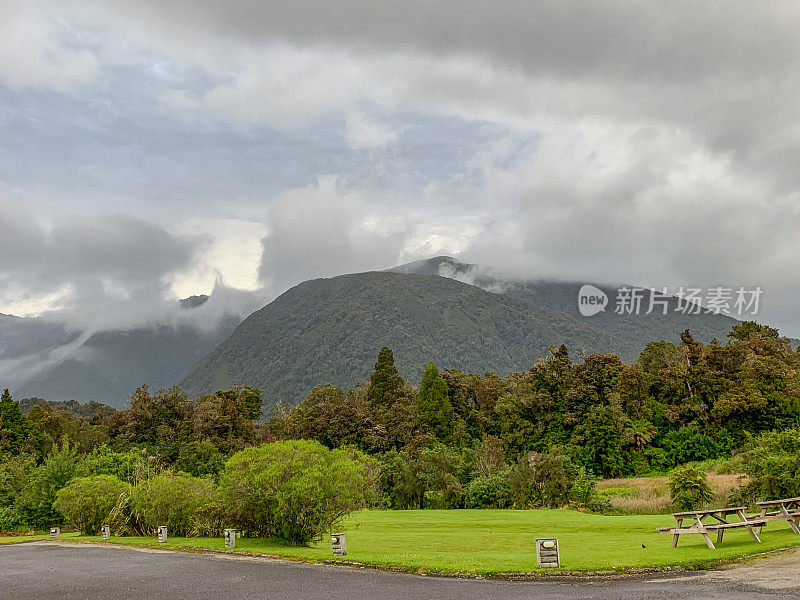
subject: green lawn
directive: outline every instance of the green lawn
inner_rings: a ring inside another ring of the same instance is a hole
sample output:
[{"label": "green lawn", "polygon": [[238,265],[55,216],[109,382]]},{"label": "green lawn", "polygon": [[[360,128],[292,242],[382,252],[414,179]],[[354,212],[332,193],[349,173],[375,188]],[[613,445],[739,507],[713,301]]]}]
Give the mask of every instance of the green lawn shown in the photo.
[{"label": "green lawn", "polygon": [[35,535],[26,535],[4,536],[0,536],[0,544],[14,543],[18,542],[40,540],[49,538],[49,534],[39,534]]},{"label": "green lawn", "polygon": [[[671,548],[671,536],[657,533],[656,527],[672,525],[673,519],[668,515],[604,516],[564,510],[457,510],[447,511],[425,510],[421,511],[365,511],[353,515],[341,529],[347,533],[348,555],[342,559],[377,566],[390,566],[412,571],[485,575],[500,573],[536,571],[535,539],[539,537],[555,537],[559,539],[563,569],[574,571],[605,570],[676,565],[699,567],[705,563],[794,546],[800,546],[800,536],[793,534],[787,523],[773,521],[762,531],[762,544],[754,543],[745,530],[730,530],[716,550],[707,549],[700,535],[682,535],[678,549]],[[315,561],[332,559],[329,538],[311,547],[292,547],[274,540],[238,538],[236,550],[257,552]],[[170,538],[167,544],[157,544],[154,538],[114,537],[112,543],[181,548],[204,548],[223,550],[223,538]],[[99,537],[79,537],[74,534],[62,534],[63,539],[100,541]]]}]

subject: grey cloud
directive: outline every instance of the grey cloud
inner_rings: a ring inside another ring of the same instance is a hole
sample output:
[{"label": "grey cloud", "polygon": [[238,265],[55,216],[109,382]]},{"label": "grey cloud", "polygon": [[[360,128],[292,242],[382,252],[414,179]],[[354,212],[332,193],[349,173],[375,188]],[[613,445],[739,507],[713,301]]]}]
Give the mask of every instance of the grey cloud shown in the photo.
[{"label": "grey cloud", "polygon": [[[796,42],[800,20],[800,8],[788,0],[765,3],[729,0],[658,2],[631,2],[624,0],[547,2],[464,0],[374,2],[370,0],[283,2],[251,2],[247,0],[204,3],[202,11],[190,0],[146,0],[126,3],[93,3],[104,7],[100,14],[122,11],[128,21],[141,23],[151,34],[168,40],[171,45],[197,46],[212,40],[257,47],[281,41],[295,46],[348,51],[358,64],[374,63],[373,84],[404,94],[436,111],[479,109],[477,115],[523,116],[553,114],[575,119],[590,116],[612,119],[662,121],[690,130],[702,143],[718,152],[730,152],[739,159],[742,171],[772,170],[776,186],[796,186],[798,182],[790,170],[799,154],[797,135],[786,135],[786,123],[795,122],[800,115],[796,98],[800,91],[794,74],[800,51]],[[437,71],[429,65],[383,64],[379,57],[408,56],[416,52],[434,56],[441,62],[480,58],[491,64],[492,78],[453,76],[446,66]],[[229,99],[231,111],[260,110],[254,99]],[[521,73],[524,78],[510,85],[500,77],[505,71]],[[526,79],[536,83],[528,93],[523,89]],[[223,86],[225,95],[235,97],[238,92]],[[260,88],[256,86],[240,93],[247,95]],[[335,98],[337,86],[333,84],[329,94]],[[342,79],[351,84],[352,72]]]},{"label": "grey cloud", "polygon": [[[800,148],[800,81],[796,76],[799,9],[791,2],[637,2],[407,1],[294,2],[143,0],[135,2],[77,2],[95,13],[87,30],[107,30],[87,48],[102,61],[102,84],[65,94],[30,94],[0,89],[0,158],[5,188],[34,189],[47,197],[87,203],[86,196],[101,198],[104,207],[164,218],[190,214],[268,216],[260,278],[271,294],[306,278],[388,266],[410,257],[408,247],[462,250],[465,259],[511,268],[522,275],[580,277],[646,284],[694,283],[771,284],[775,318],[795,327],[790,307],[800,291],[800,282],[785,257],[795,257]],[[162,280],[186,266],[186,248],[154,236],[176,258],[153,271],[92,246],[95,229],[47,232],[22,222],[8,237],[31,270],[16,269],[13,280],[34,295],[77,280],[104,298],[91,273],[132,281],[143,297],[163,294]],[[351,152],[344,141],[354,108],[398,135],[393,142]],[[422,220],[451,222],[478,214],[478,232],[420,242],[416,210],[427,201],[434,207]],[[307,185],[322,173],[338,173],[349,185]],[[479,155],[503,137],[514,140],[506,153]],[[284,77],[280,98],[266,98],[273,73]],[[130,38],[137,51],[118,57],[137,23],[141,34]],[[274,43],[287,44],[303,56],[274,51]],[[227,102],[228,113],[212,110],[208,99]],[[198,108],[163,104],[164,95]],[[304,132],[273,122],[303,122]],[[56,242],[75,249],[55,257]]]},{"label": "grey cloud", "polygon": [[398,223],[385,223],[388,218],[385,213],[377,213],[383,223],[371,222],[376,212],[370,211],[362,195],[346,192],[334,176],[320,179],[317,185],[291,191],[278,200],[270,209],[267,220],[269,232],[263,241],[263,253],[259,273],[262,283],[271,291],[278,293],[290,286],[311,278],[329,276],[355,271],[390,268],[399,261],[404,241],[411,230],[402,220]]},{"label": "grey cloud", "polygon": [[189,267],[203,243],[202,238],[175,235],[148,221],[125,215],[87,217],[76,215],[57,223],[49,230],[39,225],[31,215],[5,206],[0,212],[0,280],[6,282],[4,292],[7,302],[12,295],[30,296],[63,293],[62,305],[65,309],[83,312],[102,321],[103,315],[97,313],[123,301],[127,303],[144,302],[148,305],[161,299],[168,286],[168,277]]},{"label": "grey cloud", "polygon": [[436,53],[482,53],[541,75],[572,75],[601,74],[605,77],[682,81],[737,72],[760,78],[788,72],[796,59],[795,29],[800,13],[792,1],[764,3],[714,0],[702,3],[683,0],[668,3],[650,2],[563,0],[557,3],[508,0],[500,3],[483,0],[391,0],[377,3],[371,0],[278,2],[238,0],[205,3],[201,11],[192,0],[147,0],[127,3],[131,12],[140,16],[146,6],[148,21],[166,30],[178,28],[186,35],[217,35],[254,43],[280,39],[291,43],[344,45],[360,50],[374,48],[386,50],[418,49]]}]

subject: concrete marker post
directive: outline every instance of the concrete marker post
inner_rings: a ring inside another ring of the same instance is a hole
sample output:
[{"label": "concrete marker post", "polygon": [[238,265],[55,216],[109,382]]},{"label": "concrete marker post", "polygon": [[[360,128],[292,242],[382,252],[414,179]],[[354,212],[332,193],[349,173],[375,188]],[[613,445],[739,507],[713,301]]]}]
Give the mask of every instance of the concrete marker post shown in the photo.
[{"label": "concrete marker post", "polygon": [[537,564],[539,568],[560,568],[560,559],[558,541],[557,539],[536,539]]},{"label": "concrete marker post", "polygon": [[332,542],[332,551],[335,556],[343,556],[347,554],[346,534],[342,533],[338,533],[336,534],[332,534],[331,538]]},{"label": "concrete marker post", "polygon": [[234,549],[236,542],[236,529],[224,529],[224,541],[226,549]]}]

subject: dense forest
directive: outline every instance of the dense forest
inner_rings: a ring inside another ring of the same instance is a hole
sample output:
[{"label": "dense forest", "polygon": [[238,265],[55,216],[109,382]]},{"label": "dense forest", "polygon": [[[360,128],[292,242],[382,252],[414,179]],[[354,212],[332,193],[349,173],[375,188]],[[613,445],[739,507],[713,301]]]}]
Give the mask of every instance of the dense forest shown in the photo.
[{"label": "dense forest", "polygon": [[[779,443],[796,454],[781,466],[788,486],[797,484],[797,428],[800,417],[800,354],[774,329],[748,321],[734,326],[725,342],[699,343],[685,330],[678,345],[662,341],[649,343],[635,363],[626,365],[613,354],[594,354],[574,363],[564,346],[554,346],[526,372],[505,375],[465,373],[428,364],[417,387],[399,376],[390,348],[381,348],[371,379],[346,391],[328,384],[316,387],[298,407],[284,406],[265,418],[261,413],[262,400],[259,390],[238,386],[192,400],[176,386],[153,393],[145,385],[134,392],[129,410],[115,411],[101,404],[51,403],[38,399],[13,400],[7,390],[0,400],[0,529],[23,526],[43,527],[60,519],[52,506],[56,493],[76,476],[110,475],[132,484],[164,471],[218,479],[229,457],[242,450],[280,440],[305,439],[366,456],[375,469],[378,492],[372,503],[393,508],[527,507],[556,506],[575,499],[595,478],[664,473],[681,464],[744,455],[770,436],[796,432]],[[751,493],[768,493],[751,486]]]}]

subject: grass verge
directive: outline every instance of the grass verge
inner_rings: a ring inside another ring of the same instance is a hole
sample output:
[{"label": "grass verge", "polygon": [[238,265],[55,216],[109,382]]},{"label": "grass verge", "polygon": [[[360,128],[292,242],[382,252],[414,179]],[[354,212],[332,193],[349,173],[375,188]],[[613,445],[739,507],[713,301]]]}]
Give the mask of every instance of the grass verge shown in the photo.
[{"label": "grass verge", "polygon": [[14,543],[26,541],[33,541],[38,540],[45,539],[49,538],[49,534],[45,534],[27,535],[19,534],[21,535],[0,535],[0,544]]},{"label": "grass verge", "polygon": [[[745,530],[730,530],[716,550],[707,549],[700,535],[683,535],[677,549],[671,548],[671,536],[657,533],[656,527],[671,525],[674,521],[670,515],[640,515],[606,516],[563,510],[426,510],[422,511],[364,511],[352,515],[340,530],[347,532],[348,555],[339,559],[332,556],[329,539],[307,547],[292,546],[275,539],[237,539],[236,551],[258,553],[314,562],[331,561],[354,562],[369,566],[424,573],[490,576],[519,573],[542,573],[536,566],[535,539],[541,537],[559,538],[563,572],[625,571],[669,567],[701,568],[710,564],[800,545],[800,537],[792,532],[787,523],[771,521],[761,534],[762,543],[753,542]],[[112,537],[110,543],[175,549],[224,550],[223,538],[170,538],[166,544],[157,544],[153,537]],[[100,542],[100,537],[61,534],[65,540]]]}]

